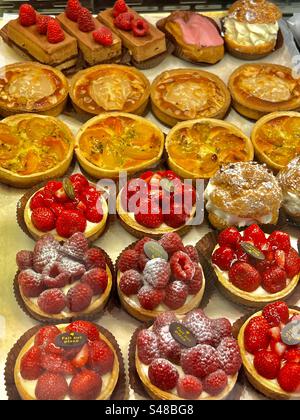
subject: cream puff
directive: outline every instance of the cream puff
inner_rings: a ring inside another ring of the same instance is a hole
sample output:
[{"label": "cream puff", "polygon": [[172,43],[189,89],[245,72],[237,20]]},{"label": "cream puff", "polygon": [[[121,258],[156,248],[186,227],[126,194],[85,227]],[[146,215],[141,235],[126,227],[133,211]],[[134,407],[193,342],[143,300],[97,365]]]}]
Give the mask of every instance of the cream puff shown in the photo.
[{"label": "cream puff", "polygon": [[298,156],[288,164],[286,168],[281,171],[278,175],[278,181],[283,193],[283,207],[286,212],[291,219],[296,223],[300,223],[300,156]]}]

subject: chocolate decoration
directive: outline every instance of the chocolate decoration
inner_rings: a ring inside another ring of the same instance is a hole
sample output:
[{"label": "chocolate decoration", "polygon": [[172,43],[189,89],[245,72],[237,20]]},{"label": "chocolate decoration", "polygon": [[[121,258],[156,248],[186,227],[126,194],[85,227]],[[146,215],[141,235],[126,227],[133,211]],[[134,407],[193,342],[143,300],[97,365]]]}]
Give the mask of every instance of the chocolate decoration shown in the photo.
[{"label": "chocolate decoration", "polygon": [[69,332],[58,335],[56,338],[55,341],[56,346],[65,349],[72,349],[80,347],[87,343],[88,339],[88,337],[84,334],[76,332]]},{"label": "chocolate decoration", "polygon": [[150,259],[160,258],[165,260],[168,261],[169,257],[168,258],[168,254],[164,249],[158,242],[150,241],[151,242],[147,242],[144,246],[144,251],[147,257]]},{"label": "chocolate decoration", "polygon": [[173,338],[180,344],[185,347],[190,348],[194,347],[197,345],[197,341],[195,337],[191,331],[186,327],[182,324],[178,322],[175,322],[171,323],[170,328],[169,330]]},{"label": "chocolate decoration", "polygon": [[282,329],[281,334],[281,338],[284,343],[290,346],[292,346],[300,344],[300,318],[299,320],[295,320],[290,322]]},{"label": "chocolate decoration", "polygon": [[252,244],[251,243],[242,241],[240,244],[243,250],[250,256],[258,260],[263,261],[265,260],[265,255],[256,247]]}]

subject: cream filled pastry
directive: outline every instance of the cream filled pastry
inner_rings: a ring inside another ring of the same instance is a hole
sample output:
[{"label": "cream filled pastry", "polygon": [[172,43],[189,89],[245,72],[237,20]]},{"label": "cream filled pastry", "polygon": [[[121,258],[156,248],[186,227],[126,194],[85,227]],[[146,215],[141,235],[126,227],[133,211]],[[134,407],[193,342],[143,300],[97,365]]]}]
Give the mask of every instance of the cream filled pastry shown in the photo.
[{"label": "cream filled pastry", "polygon": [[288,164],[286,168],[281,171],[278,175],[278,181],[282,189],[283,193],[283,207],[287,213],[296,223],[300,223],[300,156],[298,156]]}]

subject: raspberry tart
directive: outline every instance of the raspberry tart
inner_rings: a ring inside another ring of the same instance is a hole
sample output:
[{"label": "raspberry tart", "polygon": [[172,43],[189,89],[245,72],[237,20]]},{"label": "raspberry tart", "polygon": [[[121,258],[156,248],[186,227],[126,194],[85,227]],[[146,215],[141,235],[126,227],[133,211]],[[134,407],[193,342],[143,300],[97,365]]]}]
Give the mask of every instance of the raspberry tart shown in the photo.
[{"label": "raspberry tart", "polygon": [[88,242],[82,233],[76,233],[61,245],[51,234],[46,235],[37,241],[33,251],[25,250],[18,252],[16,259],[19,270],[15,278],[14,286],[15,294],[19,304],[26,313],[42,322],[60,322],[83,318],[91,319],[99,317],[109,298],[112,288],[114,273],[112,262],[106,253],[99,248],[89,246]]},{"label": "raspberry tart", "polygon": [[[119,347],[113,336],[104,328],[86,321],[77,321],[70,324],[63,324],[41,327],[35,327],[27,332],[18,342],[9,355],[6,370],[6,384],[10,395],[12,378],[7,376],[14,376],[14,389],[22,400],[107,400],[115,395],[124,369],[122,357]],[[11,361],[15,362],[13,366],[9,365]]]},{"label": "raspberry tart", "polygon": [[183,183],[177,175],[171,171],[165,171],[155,172],[149,171],[144,173],[138,178],[134,178],[129,181],[126,186],[121,189],[117,199],[117,211],[121,222],[125,229],[135,236],[140,238],[146,235],[150,237],[158,239],[164,234],[170,232],[176,232],[183,236],[188,230],[196,212],[196,190],[191,184]]},{"label": "raspberry tart", "polygon": [[267,305],[261,312],[257,312],[246,321],[239,332],[238,341],[242,357],[244,369],[251,384],[259,391],[271,399],[283,399],[287,400],[296,399],[300,399],[300,358],[299,327],[300,311],[290,308],[282,301]]},{"label": "raspberry tart", "polygon": [[234,301],[248,306],[261,307],[267,303],[285,299],[293,293],[299,281],[300,275],[300,257],[297,251],[293,248],[291,238],[287,233],[277,230],[273,231],[270,235],[264,233],[259,226],[254,224],[250,226],[241,233],[234,227],[228,228],[220,233],[218,238],[218,242],[212,254],[211,261],[212,265],[222,291]]},{"label": "raspberry tart", "polygon": [[77,232],[82,232],[86,238],[92,241],[98,238],[105,230],[108,218],[108,205],[102,193],[81,174],[77,173],[61,181],[52,180],[44,184],[42,188],[38,187],[23,196],[18,205],[17,212],[21,227],[25,222],[26,230],[34,239],[38,239],[46,233],[50,233],[59,241],[65,240]]},{"label": "raspberry tart", "polygon": [[154,399],[167,400],[180,400],[184,399],[205,400],[221,400],[227,398],[235,386],[242,361],[237,341],[233,338],[231,324],[226,318],[214,319],[208,318],[201,309],[197,309],[184,316],[179,316],[172,312],[166,312],[157,317],[152,327],[140,330],[136,338],[135,359],[135,367],[139,377],[147,393]]},{"label": "raspberry tart", "polygon": [[158,241],[145,237],[122,252],[117,262],[117,276],[118,292],[122,305],[129,314],[138,319],[144,321],[152,320],[165,311],[172,310],[178,314],[185,314],[200,305],[205,289],[205,279],[196,248],[192,246],[184,246],[178,234],[174,233],[167,233]]}]

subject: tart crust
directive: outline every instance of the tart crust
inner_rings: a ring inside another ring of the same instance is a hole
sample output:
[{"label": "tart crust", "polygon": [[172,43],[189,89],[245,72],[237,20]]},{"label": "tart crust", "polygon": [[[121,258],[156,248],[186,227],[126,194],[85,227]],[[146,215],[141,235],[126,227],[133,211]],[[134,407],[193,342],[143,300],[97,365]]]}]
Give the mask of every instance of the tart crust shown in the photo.
[{"label": "tart crust", "polygon": [[[277,383],[274,383],[259,375],[247,356],[249,354],[245,348],[244,341],[244,336],[245,330],[250,320],[255,317],[262,315],[262,311],[256,313],[247,320],[244,324],[240,330],[238,337],[238,343],[240,348],[243,364],[244,369],[247,377],[252,386],[269,398],[274,399],[288,400],[295,399],[300,399],[300,393],[288,393],[283,390]],[[299,311],[292,309],[288,309],[291,315],[300,313]]]},{"label": "tart crust", "polygon": [[[95,400],[108,400],[112,394],[117,384],[119,377],[120,368],[117,354],[111,342],[99,331],[99,335],[102,340],[110,347],[114,354],[114,362],[113,369],[111,373],[111,377],[107,387],[101,390],[101,392]],[[15,384],[20,395],[23,400],[35,400],[28,392],[23,385],[20,373],[20,367],[22,358],[28,350],[34,345],[35,334],[27,342],[23,347],[20,352],[17,358],[14,370],[14,376]],[[62,333],[69,324],[61,324],[57,326]]]}]

